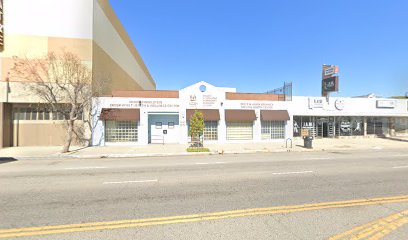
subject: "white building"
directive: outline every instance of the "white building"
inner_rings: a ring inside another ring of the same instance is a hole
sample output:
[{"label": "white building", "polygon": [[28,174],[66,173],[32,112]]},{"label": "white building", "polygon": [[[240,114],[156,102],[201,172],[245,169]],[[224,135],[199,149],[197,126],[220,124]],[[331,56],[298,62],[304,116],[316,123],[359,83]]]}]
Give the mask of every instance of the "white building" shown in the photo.
[{"label": "white building", "polygon": [[301,129],[309,129],[310,135],[317,137],[342,137],[373,136],[408,135],[408,99],[374,98],[353,98],[349,97],[345,98],[329,98],[329,102],[325,97],[293,97],[293,101],[290,110],[291,116],[294,126],[294,136],[300,136]]},{"label": "white building", "polygon": [[294,137],[299,137],[303,129],[309,129],[309,134],[315,137],[374,136],[386,136],[396,134],[408,135],[408,100],[368,98],[330,98],[328,103],[323,97],[293,97],[291,101],[285,101],[281,94],[238,93],[235,88],[221,88],[213,86],[205,82],[201,82],[178,91],[114,91],[112,97],[103,97],[94,99],[94,126],[92,140],[94,146],[131,144],[136,145],[177,143],[184,144],[189,143],[188,129],[189,121],[195,110],[203,111],[205,123],[204,138],[205,143],[233,143],[281,141]]}]

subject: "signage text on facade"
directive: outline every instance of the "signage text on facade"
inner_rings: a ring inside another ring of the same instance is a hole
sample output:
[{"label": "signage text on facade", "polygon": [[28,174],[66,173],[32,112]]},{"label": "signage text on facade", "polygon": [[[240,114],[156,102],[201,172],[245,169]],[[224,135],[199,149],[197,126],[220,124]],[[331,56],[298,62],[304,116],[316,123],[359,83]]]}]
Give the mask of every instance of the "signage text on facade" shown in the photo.
[{"label": "signage text on facade", "polygon": [[129,101],[129,103],[111,103],[109,106],[109,107],[114,108],[138,108],[142,107],[153,108],[174,108],[179,107],[179,104],[167,103],[163,103],[163,101]]},{"label": "signage text on facade", "polygon": [[319,98],[310,98],[308,99],[309,101],[309,109],[319,108],[323,108],[323,99]]},{"label": "signage text on facade", "polygon": [[376,104],[377,108],[395,108],[395,103],[397,103],[393,100],[377,100]]},{"label": "signage text on facade", "polygon": [[273,109],[273,104],[271,103],[241,103],[240,106],[241,109]]}]

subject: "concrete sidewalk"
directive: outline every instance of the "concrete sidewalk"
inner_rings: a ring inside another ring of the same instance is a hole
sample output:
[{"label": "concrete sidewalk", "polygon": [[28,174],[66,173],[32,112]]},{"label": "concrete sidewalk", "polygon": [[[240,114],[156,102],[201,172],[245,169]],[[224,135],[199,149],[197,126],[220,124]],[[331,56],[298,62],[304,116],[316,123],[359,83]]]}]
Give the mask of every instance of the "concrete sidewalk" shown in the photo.
[{"label": "concrete sidewalk", "polygon": [[266,143],[251,143],[229,144],[205,144],[205,147],[210,149],[210,153],[188,153],[186,150],[189,145],[175,144],[162,145],[156,144],[144,146],[118,146],[96,147],[72,147],[70,152],[64,154],[60,153],[62,146],[42,147],[17,147],[0,149],[0,158],[32,159],[57,158],[98,158],[131,157],[162,156],[192,155],[215,154],[237,154],[242,153],[277,152],[295,151],[299,152],[304,151],[308,152],[313,151],[348,151],[374,149],[378,150],[385,149],[404,149],[408,148],[408,140],[403,138],[399,139],[369,138],[343,139],[315,139],[313,142],[313,149],[307,149],[303,147],[303,139],[297,138],[293,140],[293,147],[286,148],[284,141],[280,142]]}]

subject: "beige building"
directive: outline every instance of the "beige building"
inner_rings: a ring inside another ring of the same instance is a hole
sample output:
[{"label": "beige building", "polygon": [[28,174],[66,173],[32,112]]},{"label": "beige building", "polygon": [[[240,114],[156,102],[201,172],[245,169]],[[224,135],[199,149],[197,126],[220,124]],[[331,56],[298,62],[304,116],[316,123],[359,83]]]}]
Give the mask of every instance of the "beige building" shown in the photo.
[{"label": "beige building", "polygon": [[92,68],[94,84],[109,77],[109,81],[104,90],[107,95],[113,91],[128,90],[156,90],[156,85],[142,59],[113,10],[108,0],[3,0],[4,40],[4,48],[0,55],[0,147],[19,146],[60,145],[63,141],[65,133],[61,117],[57,114],[37,107],[41,105],[40,100],[25,87],[29,83],[19,81],[12,76],[11,70],[16,58],[40,58],[51,52],[57,52],[65,51],[72,52],[79,56],[83,62]]}]

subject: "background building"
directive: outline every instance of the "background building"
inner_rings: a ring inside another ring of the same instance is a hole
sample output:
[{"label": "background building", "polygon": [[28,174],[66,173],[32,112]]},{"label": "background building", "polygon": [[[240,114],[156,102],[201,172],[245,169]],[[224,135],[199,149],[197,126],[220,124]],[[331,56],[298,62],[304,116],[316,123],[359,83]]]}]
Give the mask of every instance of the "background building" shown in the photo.
[{"label": "background building", "polygon": [[104,87],[103,92],[110,95],[111,91],[122,90],[154,90],[156,86],[146,66],[107,0],[4,0],[3,11],[4,15],[4,49],[0,55],[0,147],[15,146],[56,145],[62,144],[65,132],[63,128],[61,116],[41,108],[41,102],[37,97],[29,92],[25,86],[27,82],[19,82],[14,79],[10,70],[15,62],[13,58],[40,58],[50,52],[56,52],[67,51],[76,54],[83,62],[91,67],[93,75],[93,84],[101,84],[104,80]]}]

